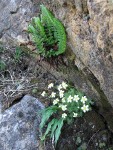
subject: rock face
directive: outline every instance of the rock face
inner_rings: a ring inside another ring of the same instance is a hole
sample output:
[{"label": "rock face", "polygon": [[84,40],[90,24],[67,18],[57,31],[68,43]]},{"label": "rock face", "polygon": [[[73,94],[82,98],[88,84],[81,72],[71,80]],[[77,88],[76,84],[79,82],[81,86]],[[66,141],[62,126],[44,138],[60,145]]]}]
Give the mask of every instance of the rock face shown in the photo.
[{"label": "rock face", "polygon": [[[71,80],[75,85],[75,86],[83,91],[90,97],[96,100],[101,106],[101,113],[109,123],[109,126],[113,125],[113,121],[111,124],[111,117],[113,114],[111,106],[113,106],[113,26],[112,28],[113,20],[113,0],[83,0],[85,1],[79,0],[72,0],[68,1],[64,0],[60,1],[61,0],[47,0],[49,1],[41,0],[42,1],[36,0],[26,0],[28,1],[20,0],[0,0],[0,35],[1,41],[6,42],[10,44],[15,42],[22,43],[27,43],[29,40],[28,35],[25,31],[27,28],[28,22],[30,21],[31,17],[36,16],[39,12],[39,4],[45,4],[49,9],[53,11],[57,18],[59,18],[63,23],[65,27],[67,32],[68,42],[68,46],[67,53],[73,52],[74,57],[73,58],[73,64],[75,68],[75,71],[72,69],[62,75],[65,78]],[[51,74],[55,74],[57,78],[61,77],[61,72],[60,73],[53,69]],[[74,67],[67,65],[68,68]],[[51,71],[49,67],[48,71]]]},{"label": "rock face", "polygon": [[[97,80],[100,87],[104,93],[110,103],[113,105],[113,61],[112,62],[113,56],[113,47],[112,49],[113,41],[112,39],[113,35],[113,30],[112,26],[113,22],[113,15],[112,17],[113,9],[113,2],[111,1],[95,0],[97,1],[89,0],[84,0],[84,3],[80,0],[62,1],[57,0],[55,1],[52,0],[51,5],[48,0],[48,2],[46,5],[53,10],[57,17],[64,23],[68,36],[68,44],[71,48],[76,56],[75,63],[76,66],[85,73],[86,70],[90,71],[94,76]],[[21,43],[28,43],[28,38],[26,32],[23,31],[27,29],[28,23],[32,17],[37,15],[39,11],[39,4],[43,3],[43,0],[41,1],[36,0],[32,1],[28,0],[29,1],[19,0],[9,0],[7,1],[1,0],[0,5],[0,36],[2,41],[8,41],[6,42],[15,41]]]},{"label": "rock face", "polygon": [[5,113],[0,114],[0,150],[37,150],[39,149],[39,145],[38,141],[39,137],[39,128],[40,118],[38,115],[38,111],[45,107],[35,98],[31,96],[27,95],[23,97],[21,101],[11,107],[4,112]]},{"label": "rock face", "polygon": [[25,0],[1,0],[0,3],[0,39],[2,36],[2,41],[7,42],[11,45],[12,42],[12,45],[16,44],[17,42],[20,43],[24,43],[28,42],[28,36],[25,31],[27,28],[28,23],[34,15],[37,15],[37,11],[39,11],[39,7],[37,7],[39,4],[39,2],[34,2],[33,4],[31,0],[23,1]]},{"label": "rock face", "polygon": [[[71,25],[70,23],[69,27],[74,26],[71,28],[73,36],[71,34],[70,36],[71,41],[73,38],[74,42],[71,42],[72,48],[78,59],[83,63],[85,68],[87,68],[91,71],[98,81],[99,83],[100,88],[102,89],[110,103],[111,103],[113,107],[113,98],[112,100],[113,94],[113,47],[112,49],[113,41],[113,26],[112,28],[113,20],[113,16],[112,18],[113,10],[113,3],[101,0],[92,1],[87,1],[87,12],[83,12],[83,9],[82,12],[82,16],[76,18],[74,22],[73,23],[70,19]],[[79,64],[76,63],[76,61],[75,61],[76,65],[80,68]],[[76,14],[79,11],[77,10]]]},{"label": "rock face", "polygon": [[105,0],[106,1],[100,0],[84,0],[84,2],[81,1],[83,0],[75,0],[68,2],[67,1],[63,1],[63,2],[59,1],[59,4],[62,6],[58,8],[60,9],[55,11],[56,15],[64,22],[68,35],[69,42],[68,43],[71,48],[76,56],[75,63],[76,66],[85,73],[85,70],[89,70],[95,77],[98,81],[98,83],[100,87],[109,101],[112,105],[113,107],[113,98],[112,100],[113,94],[113,44],[113,26],[112,28],[113,20],[113,2]]}]

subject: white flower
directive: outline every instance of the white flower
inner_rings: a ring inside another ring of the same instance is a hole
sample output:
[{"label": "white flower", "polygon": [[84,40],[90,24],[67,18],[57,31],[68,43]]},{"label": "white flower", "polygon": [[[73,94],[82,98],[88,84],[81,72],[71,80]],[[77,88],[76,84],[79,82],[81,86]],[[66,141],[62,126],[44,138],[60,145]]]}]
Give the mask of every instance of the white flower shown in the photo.
[{"label": "white flower", "polygon": [[69,86],[64,82],[62,82],[62,86],[64,90],[65,89]]},{"label": "white flower", "polygon": [[65,103],[66,102],[65,98],[62,98],[62,102]]},{"label": "white flower", "polygon": [[44,90],[41,95],[42,96],[44,97],[46,94],[46,92]]},{"label": "white flower", "polygon": [[54,98],[56,94],[55,92],[52,92],[51,95],[52,98]]},{"label": "white flower", "polygon": [[60,104],[59,107],[62,108],[62,104]]},{"label": "white flower", "polygon": [[62,105],[61,108],[63,111],[67,110],[67,105]]},{"label": "white flower", "polygon": [[51,89],[54,85],[55,84],[51,83],[48,85],[48,89]]},{"label": "white flower", "polygon": [[74,95],[73,101],[78,102],[79,98],[80,100],[79,96],[80,95]]},{"label": "white flower", "polygon": [[62,88],[62,85],[61,84],[57,87],[58,89],[59,92]]},{"label": "white flower", "polygon": [[82,109],[84,113],[88,111],[89,111],[89,106],[87,105],[82,105],[84,106],[80,108]]},{"label": "white flower", "polygon": [[77,117],[78,115],[78,114],[73,112],[73,117]]},{"label": "white flower", "polygon": [[56,98],[53,102],[53,105],[56,105],[59,101],[58,97],[57,100]]},{"label": "white flower", "polygon": [[60,98],[62,98],[64,95],[64,91],[62,90],[60,90],[59,93]]},{"label": "white flower", "polygon": [[62,119],[63,117],[65,119],[67,116],[66,112],[65,114],[64,112],[62,115]]},{"label": "white flower", "polygon": [[84,105],[87,100],[86,96],[84,96],[81,98],[81,101]]},{"label": "white flower", "polygon": [[68,102],[72,102],[73,97],[70,95],[67,99]]}]

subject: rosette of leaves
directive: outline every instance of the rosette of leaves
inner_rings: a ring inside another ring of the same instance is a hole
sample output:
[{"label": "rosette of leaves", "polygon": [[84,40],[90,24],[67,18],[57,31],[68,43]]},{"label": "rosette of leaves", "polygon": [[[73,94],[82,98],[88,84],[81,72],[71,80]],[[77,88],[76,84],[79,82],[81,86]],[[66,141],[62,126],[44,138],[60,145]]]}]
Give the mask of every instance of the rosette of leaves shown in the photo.
[{"label": "rosette of leaves", "polygon": [[41,55],[41,56],[46,57],[57,56],[65,52],[66,48],[66,35],[64,27],[60,21],[56,18],[54,16],[44,5],[41,5],[41,15],[39,17],[35,17],[33,18],[31,23],[28,27],[28,31],[31,33],[32,37],[33,40],[37,48],[36,54],[37,53]]}]

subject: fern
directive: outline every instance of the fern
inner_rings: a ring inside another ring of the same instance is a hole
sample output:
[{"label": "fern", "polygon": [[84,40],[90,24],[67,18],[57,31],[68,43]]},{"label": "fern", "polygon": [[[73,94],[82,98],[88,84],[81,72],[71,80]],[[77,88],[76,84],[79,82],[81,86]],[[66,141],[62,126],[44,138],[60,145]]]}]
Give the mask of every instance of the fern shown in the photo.
[{"label": "fern", "polygon": [[62,125],[63,127],[63,121],[65,121],[61,118],[57,123],[58,126],[55,132],[55,145],[56,145],[61,133]]},{"label": "fern", "polygon": [[33,36],[32,37],[35,42],[36,46],[39,50],[39,53],[43,54],[45,52],[45,48],[43,46],[43,40],[40,36],[39,34],[38,36],[38,31],[36,30],[34,26],[30,25],[29,24],[28,30]]},{"label": "fern", "polygon": [[[63,124],[64,119],[60,118],[62,119],[58,119],[60,120],[53,118],[55,119],[53,119],[49,122],[46,130],[44,134],[41,138],[42,142],[43,141],[47,138],[46,137],[49,133],[50,131],[50,137],[53,138],[54,136],[55,141],[55,145],[56,145],[60,136],[61,132],[61,131]],[[41,128],[45,125],[45,124],[47,120],[49,119],[47,115],[47,114],[50,114],[50,115],[48,116],[52,115],[52,112],[51,114],[50,112],[51,109],[49,107],[47,111],[48,112],[50,113],[48,113],[45,114],[44,112],[43,115],[44,119],[46,115],[47,118],[47,119],[43,120],[43,118],[42,117]]]},{"label": "fern", "polygon": [[51,132],[51,136],[49,137],[53,138],[55,133],[55,131],[58,125],[58,119],[55,119],[54,121],[54,125],[52,127]]},{"label": "fern", "polygon": [[28,30],[32,35],[33,40],[37,48],[39,54],[46,57],[56,56],[61,54],[65,52],[66,46],[66,35],[65,30],[61,22],[56,18],[53,15],[44,5],[41,5],[41,9],[42,15],[41,13],[40,18],[38,17],[34,17],[31,24],[29,25]]},{"label": "fern", "polygon": [[53,21],[54,17],[50,11],[43,5],[39,6],[41,7],[42,16],[41,14],[42,23],[46,23],[51,24]]},{"label": "fern", "polygon": [[42,38],[46,39],[47,38],[46,35],[44,28],[42,25],[41,21],[39,17],[35,17],[34,20],[35,26],[38,32],[38,35],[39,33],[41,37],[42,35]]},{"label": "fern", "polygon": [[53,123],[54,125],[55,119],[52,119],[52,121],[48,123],[48,126],[44,135],[41,139],[42,141],[45,140],[45,139],[47,135],[51,130]]},{"label": "fern", "polygon": [[55,34],[56,32],[55,37],[58,41],[58,51],[56,51],[56,55],[58,55],[62,53],[64,53],[64,52],[66,48],[66,42],[65,44],[66,39],[66,35],[63,33],[65,32],[64,28],[61,23],[60,21],[55,18],[54,19],[54,26],[56,31]]},{"label": "fern", "polygon": [[48,120],[53,114],[54,113],[57,111],[56,106],[52,106],[48,108],[47,108],[42,111],[42,120],[40,126],[41,130],[42,129]]},{"label": "fern", "polygon": [[62,118],[60,119],[54,118],[48,123],[47,122],[50,118],[52,116],[58,111],[58,107],[54,106],[49,106],[51,107],[45,108],[42,112],[42,117],[40,125],[41,130],[43,129],[46,124],[48,124],[47,126],[47,128],[44,134],[41,138],[42,142],[43,141],[45,140],[47,135],[50,133],[50,137],[53,138],[54,136],[55,141],[55,145],[56,145],[58,140],[61,133],[61,127],[62,129],[64,119]]}]

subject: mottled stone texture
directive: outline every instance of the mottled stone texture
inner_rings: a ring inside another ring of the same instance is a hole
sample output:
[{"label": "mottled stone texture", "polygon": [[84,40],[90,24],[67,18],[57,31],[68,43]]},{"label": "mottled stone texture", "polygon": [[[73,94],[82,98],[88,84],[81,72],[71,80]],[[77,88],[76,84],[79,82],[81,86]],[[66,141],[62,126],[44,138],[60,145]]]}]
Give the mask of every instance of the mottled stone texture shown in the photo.
[{"label": "mottled stone texture", "polygon": [[38,143],[39,137],[39,130],[40,116],[38,115],[38,111],[45,107],[35,98],[31,96],[27,95],[23,97],[21,101],[11,107],[4,112],[5,113],[0,114],[0,150],[38,150],[39,148],[39,141]]},{"label": "mottled stone texture", "polygon": [[58,1],[60,5],[59,10],[55,11],[56,15],[64,22],[68,35],[68,43],[71,48],[75,54],[76,55],[75,64],[78,68],[84,72],[85,69],[88,69],[95,76],[99,83],[99,85],[102,90],[106,96],[109,102],[113,105],[113,3],[112,1],[102,0],[83,0],[85,1],[79,0],[75,0],[67,2],[68,1]]},{"label": "mottled stone texture", "polygon": [[[112,1],[102,0],[74,0],[69,1],[63,0],[64,1],[55,0],[51,0],[44,3],[52,10],[53,10],[57,17],[62,20],[66,28],[68,36],[68,43],[71,48],[76,56],[75,63],[80,70],[89,69],[97,79],[102,90],[111,104],[113,105],[113,61],[112,62],[113,54],[113,26],[112,28],[113,22],[113,5]],[[24,30],[26,30],[28,23],[32,17],[37,15],[39,11],[39,4],[44,2],[36,0],[32,1],[28,0],[29,1],[19,0],[0,0],[0,34],[2,38],[2,41],[10,41],[10,40],[21,43],[25,43],[28,42],[27,35]]]},{"label": "mottled stone texture", "polygon": [[13,47],[17,42],[20,43],[27,43],[28,41],[28,35],[26,33],[27,28],[28,24],[28,23],[35,14],[36,17],[38,10],[39,12],[39,7],[40,1],[38,2],[39,1],[33,3],[32,0],[1,0],[0,3],[0,39],[2,36],[2,41],[7,42],[11,45],[12,43]]},{"label": "mottled stone texture", "polygon": [[0,34],[1,40],[10,44],[15,42],[22,43],[26,43],[29,41],[27,33],[24,31],[27,29],[28,23],[32,17],[37,15],[40,11],[39,4],[44,4],[52,11],[53,11],[57,18],[59,18],[63,23],[65,27],[67,32],[68,42],[68,46],[67,51],[74,53],[75,58],[73,57],[75,67],[67,65],[67,70],[62,73],[55,70],[54,67],[51,71],[50,67],[46,68],[53,74],[58,78],[63,77],[72,81],[76,86],[78,88],[86,93],[90,97],[96,100],[101,106],[101,113],[109,123],[113,127],[113,122],[111,121],[112,111],[109,104],[113,105],[113,1],[111,0],[61,0],[27,0],[28,1],[22,0],[0,0]]}]

